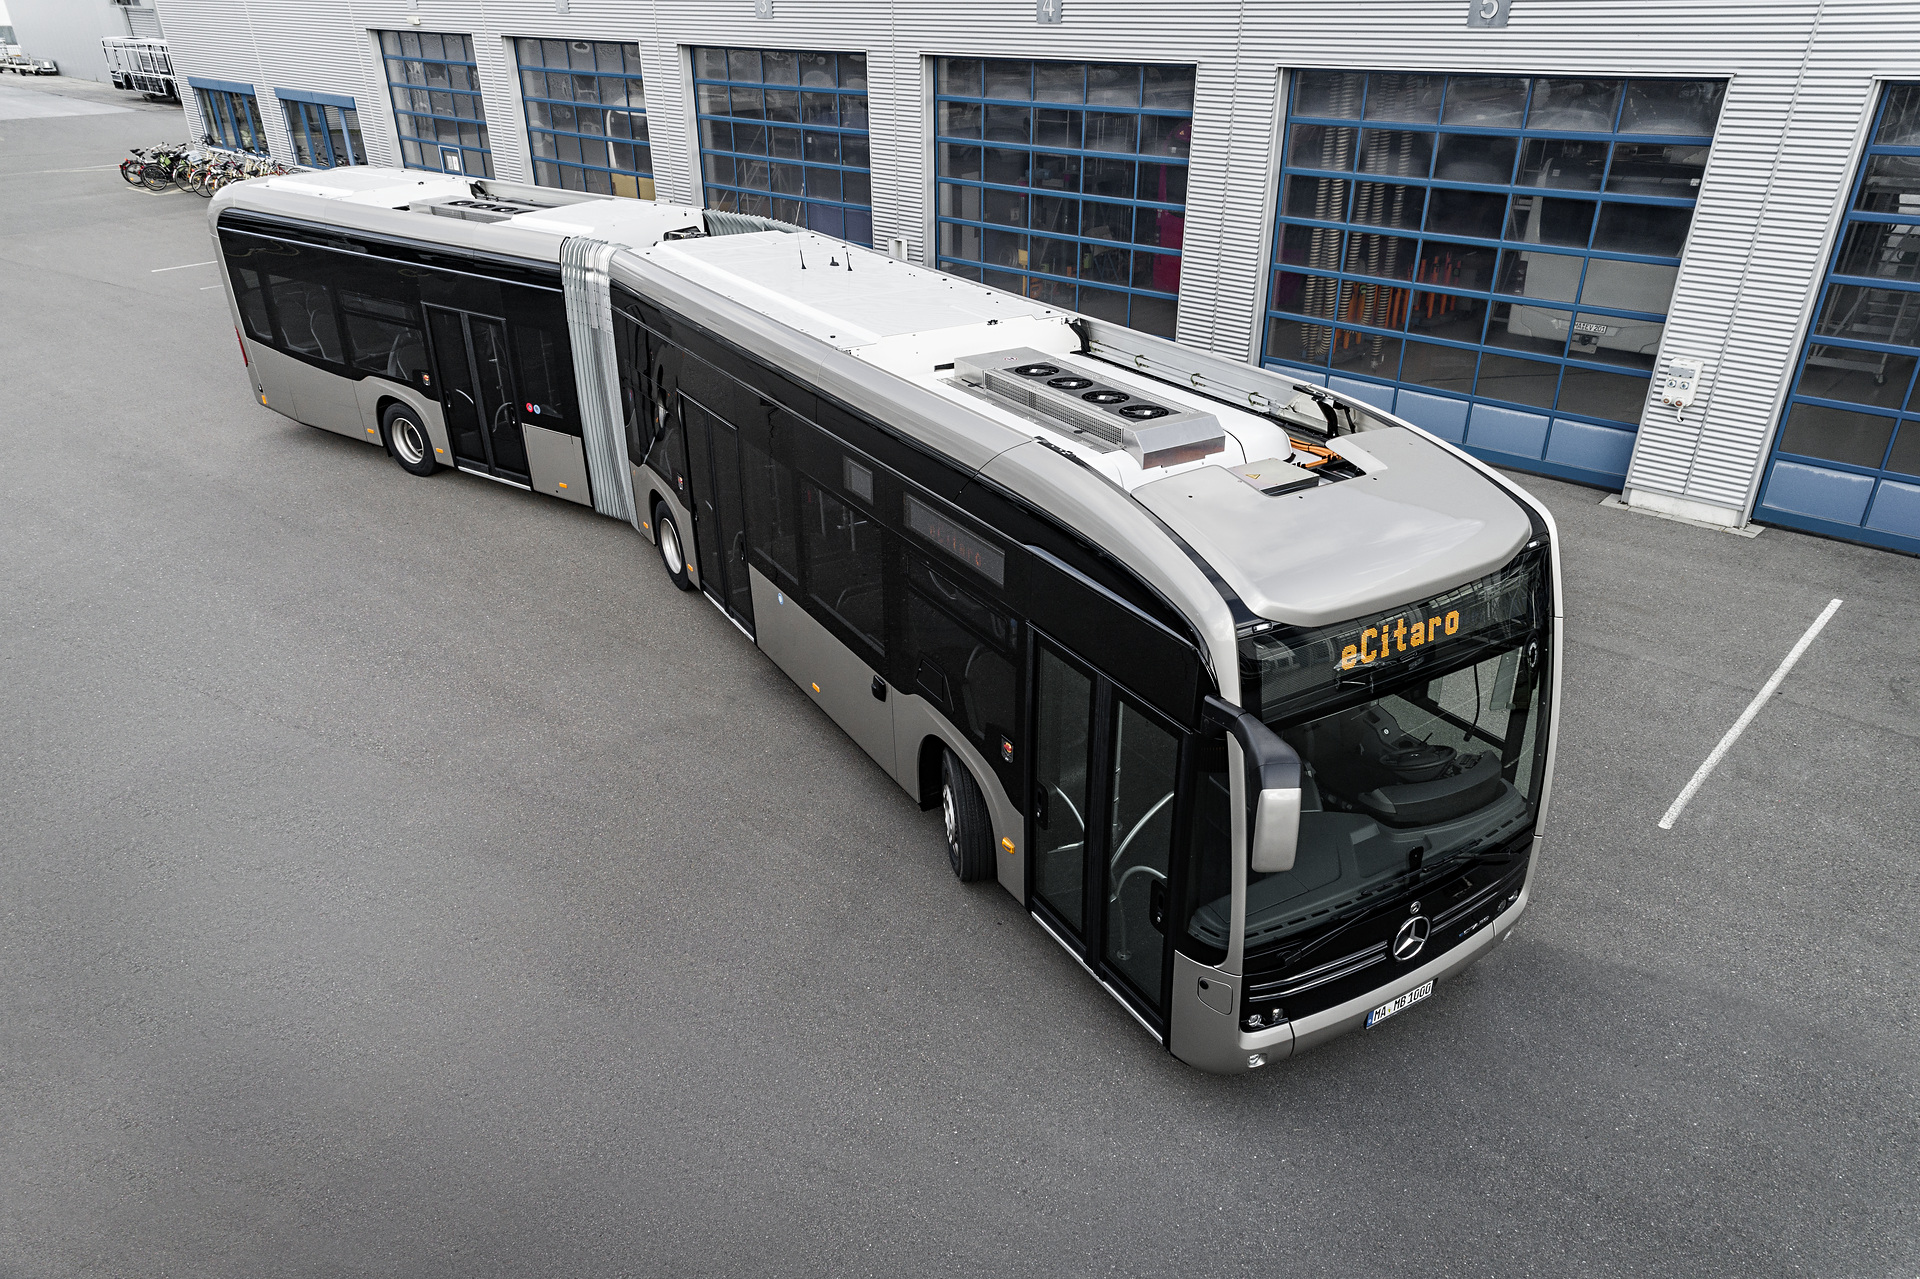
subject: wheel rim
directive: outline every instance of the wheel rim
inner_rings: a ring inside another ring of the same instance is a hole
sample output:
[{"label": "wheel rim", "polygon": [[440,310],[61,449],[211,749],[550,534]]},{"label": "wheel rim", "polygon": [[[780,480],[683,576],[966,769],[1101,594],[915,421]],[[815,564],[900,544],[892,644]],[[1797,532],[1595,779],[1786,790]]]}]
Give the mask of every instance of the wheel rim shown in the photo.
[{"label": "wheel rim", "polygon": [[659,521],[661,557],[669,573],[677,576],[683,570],[675,527],[670,520],[663,520]]},{"label": "wheel rim", "polygon": [[426,445],[418,426],[410,419],[401,417],[394,420],[390,431],[395,450],[402,460],[409,465],[419,465],[426,457]]},{"label": "wheel rim", "polygon": [[952,785],[943,783],[942,794],[942,804],[945,835],[950,850],[957,849],[957,817]]}]

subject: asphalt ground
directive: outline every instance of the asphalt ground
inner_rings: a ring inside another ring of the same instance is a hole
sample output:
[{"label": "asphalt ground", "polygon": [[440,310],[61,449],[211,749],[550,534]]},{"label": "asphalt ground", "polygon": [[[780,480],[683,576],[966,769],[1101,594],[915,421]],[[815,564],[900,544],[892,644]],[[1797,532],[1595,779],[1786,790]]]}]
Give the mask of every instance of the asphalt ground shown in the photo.
[{"label": "asphalt ground", "polygon": [[[1771,529],[1754,541],[1598,506],[1598,492],[1530,478],[1560,520],[1570,616],[1555,807],[1530,913],[1510,941],[1403,1017],[1248,1077],[1212,1078],[1169,1058],[998,887],[954,882],[935,825],[703,600],[671,590],[649,547],[618,522],[457,474],[413,479],[375,449],[276,417],[250,395],[209,252],[201,199],[128,189],[111,169],[127,144],[179,136],[177,112],[0,121],[0,1152],[0,1272],[9,1276],[504,1275],[1890,1275],[1920,1273],[1916,1191],[1917,560]],[[1655,822],[1829,598],[1845,604],[1670,833]]]}]

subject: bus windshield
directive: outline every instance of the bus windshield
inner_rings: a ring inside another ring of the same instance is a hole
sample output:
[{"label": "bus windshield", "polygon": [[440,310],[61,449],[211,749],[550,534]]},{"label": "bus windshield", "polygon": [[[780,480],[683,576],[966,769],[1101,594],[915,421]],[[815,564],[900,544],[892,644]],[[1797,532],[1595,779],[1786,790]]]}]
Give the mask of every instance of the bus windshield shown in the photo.
[{"label": "bus windshield", "polygon": [[[1249,955],[1372,906],[1386,895],[1504,849],[1534,825],[1543,780],[1551,607],[1546,550],[1530,549],[1501,571],[1438,596],[1353,622],[1308,631],[1278,627],[1242,638],[1242,665],[1247,701],[1301,755],[1303,802],[1295,865],[1287,872],[1249,876],[1245,949]],[[1230,903],[1223,898],[1196,912],[1191,926],[1197,939],[1217,948],[1225,944]]]}]

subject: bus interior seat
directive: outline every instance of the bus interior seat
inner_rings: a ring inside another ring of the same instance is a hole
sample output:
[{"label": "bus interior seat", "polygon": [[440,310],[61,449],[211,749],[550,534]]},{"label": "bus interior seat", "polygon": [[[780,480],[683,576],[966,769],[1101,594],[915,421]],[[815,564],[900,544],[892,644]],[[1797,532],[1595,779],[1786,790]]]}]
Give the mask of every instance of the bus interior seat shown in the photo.
[{"label": "bus interior seat", "polygon": [[386,366],[386,375],[396,380],[417,384],[419,373],[427,368],[425,346],[418,333],[410,330],[397,334],[389,351]]}]

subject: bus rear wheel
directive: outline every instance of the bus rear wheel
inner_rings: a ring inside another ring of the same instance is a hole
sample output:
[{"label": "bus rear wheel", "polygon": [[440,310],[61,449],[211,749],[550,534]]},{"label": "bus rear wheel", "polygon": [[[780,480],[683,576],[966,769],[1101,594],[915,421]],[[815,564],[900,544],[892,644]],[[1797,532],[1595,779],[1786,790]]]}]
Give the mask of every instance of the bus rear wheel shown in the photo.
[{"label": "bus rear wheel", "polygon": [[974,882],[991,877],[994,872],[991,826],[984,798],[971,774],[950,749],[943,749],[941,772],[941,805],[949,863],[957,878],[964,882]]},{"label": "bus rear wheel", "polygon": [[404,469],[417,476],[430,476],[439,468],[434,459],[430,438],[413,410],[403,405],[389,405],[382,417],[382,426],[389,452]]},{"label": "bus rear wheel", "polygon": [[673,518],[664,503],[657,503],[653,510],[654,530],[663,566],[676,587],[683,591],[692,589],[685,556],[685,550]]}]

